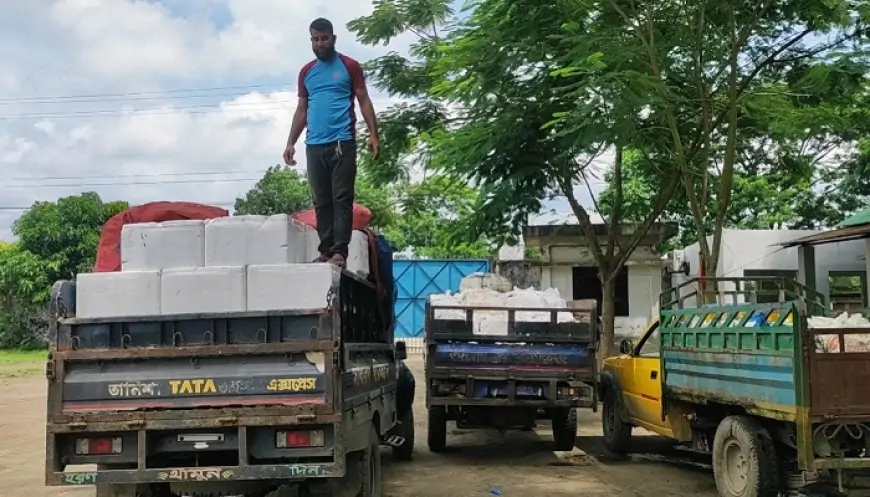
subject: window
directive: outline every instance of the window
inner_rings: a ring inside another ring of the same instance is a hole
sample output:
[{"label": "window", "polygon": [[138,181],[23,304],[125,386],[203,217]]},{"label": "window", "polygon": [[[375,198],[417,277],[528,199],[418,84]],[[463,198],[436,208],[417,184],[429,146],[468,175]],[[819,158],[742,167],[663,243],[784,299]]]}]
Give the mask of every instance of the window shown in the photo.
[{"label": "window", "polygon": [[647,336],[646,340],[641,343],[638,352],[638,356],[649,357],[658,357],[660,353],[660,346],[661,340],[659,330],[660,328],[657,324],[655,330]]},{"label": "window", "polygon": [[[598,302],[598,310],[599,316],[601,315],[602,295],[602,285],[598,277],[598,271],[596,267],[573,267],[573,300],[593,299]],[[616,316],[629,316],[628,289],[628,270],[623,266],[618,272],[615,278],[615,291],[614,308]]]},{"label": "window", "polygon": [[831,271],[829,274],[829,294],[831,307],[833,311],[837,313],[848,312],[855,312],[859,311],[865,307],[866,295],[866,272],[849,272]]},{"label": "window", "polygon": [[[780,290],[786,290],[786,298],[793,297],[794,289],[793,285],[789,286],[787,280],[785,288],[781,288],[777,281],[765,281],[761,280],[757,288],[747,282],[743,290],[747,292],[745,298],[749,299],[748,293],[755,290],[755,303],[775,303],[780,301]],[[797,271],[781,270],[744,270],[744,277],[749,278],[771,277],[780,278],[791,281],[795,281],[798,275]]]}]

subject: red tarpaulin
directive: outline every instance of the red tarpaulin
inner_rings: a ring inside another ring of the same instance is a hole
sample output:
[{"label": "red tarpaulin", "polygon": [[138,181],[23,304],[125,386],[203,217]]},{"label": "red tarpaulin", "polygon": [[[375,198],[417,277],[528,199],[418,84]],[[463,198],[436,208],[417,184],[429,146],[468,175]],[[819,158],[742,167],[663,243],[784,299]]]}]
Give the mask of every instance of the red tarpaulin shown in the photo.
[{"label": "red tarpaulin", "polygon": [[[353,203],[353,213],[352,230],[363,230],[367,228],[371,222],[372,214],[369,209],[359,204]],[[291,217],[301,223],[314,228],[317,226],[315,212],[314,208],[291,215]]]},{"label": "red tarpaulin", "polygon": [[121,267],[120,240],[122,227],[127,224],[181,220],[203,220],[229,216],[227,209],[195,203],[160,201],[132,207],[114,216],[104,224],[97,252],[94,272],[109,272],[120,271]]}]

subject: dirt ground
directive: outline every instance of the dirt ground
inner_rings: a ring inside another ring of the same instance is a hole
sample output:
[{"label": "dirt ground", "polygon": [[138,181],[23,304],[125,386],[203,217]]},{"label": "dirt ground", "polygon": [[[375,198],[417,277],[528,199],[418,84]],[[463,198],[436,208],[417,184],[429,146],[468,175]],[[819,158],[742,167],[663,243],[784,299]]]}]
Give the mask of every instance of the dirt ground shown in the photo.
[{"label": "dirt ground", "polygon": [[[448,431],[448,452],[438,455],[430,453],[426,446],[426,413],[420,385],[423,379],[422,361],[413,357],[408,361],[419,380],[415,407],[416,425],[416,451],[414,460],[406,463],[393,462],[388,451],[384,453],[385,494],[389,497],[465,497],[489,495],[501,495],[505,497],[591,497],[618,496],[663,497],[692,495],[698,497],[717,497],[708,461],[678,450],[662,438],[638,434],[636,447],[640,453],[627,460],[615,460],[607,456],[602,446],[599,416],[589,411],[581,411],[576,450],[572,453],[553,453],[551,447],[552,437],[547,424],[532,432],[508,432],[502,435],[494,431]],[[45,487],[43,483],[44,455],[45,381],[41,375],[28,375],[0,380],[0,479],[7,490],[0,494],[33,497],[94,497],[94,488]]]}]

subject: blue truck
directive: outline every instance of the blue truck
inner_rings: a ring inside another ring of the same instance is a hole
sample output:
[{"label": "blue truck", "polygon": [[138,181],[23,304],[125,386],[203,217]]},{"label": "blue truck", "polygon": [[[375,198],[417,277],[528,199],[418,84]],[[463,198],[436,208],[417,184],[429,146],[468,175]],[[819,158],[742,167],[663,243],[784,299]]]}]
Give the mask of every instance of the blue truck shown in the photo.
[{"label": "blue truck", "polygon": [[[568,451],[574,448],[577,424],[576,408],[597,408],[596,379],[596,353],[599,331],[596,301],[576,301],[571,308],[559,309],[478,307],[433,304],[430,300],[426,310],[425,335],[426,346],[425,355],[426,406],[428,411],[428,446],[432,452],[443,452],[447,443],[447,423],[453,420],[458,428],[533,429],[537,420],[548,419],[552,422],[555,450]],[[502,315],[506,326],[504,335],[477,334],[474,324],[479,313]],[[547,321],[528,322],[517,319],[517,314],[530,312],[549,314]],[[566,312],[573,313],[575,320],[571,322],[559,322],[558,315]],[[464,319],[444,315],[445,311],[464,314]]]}]

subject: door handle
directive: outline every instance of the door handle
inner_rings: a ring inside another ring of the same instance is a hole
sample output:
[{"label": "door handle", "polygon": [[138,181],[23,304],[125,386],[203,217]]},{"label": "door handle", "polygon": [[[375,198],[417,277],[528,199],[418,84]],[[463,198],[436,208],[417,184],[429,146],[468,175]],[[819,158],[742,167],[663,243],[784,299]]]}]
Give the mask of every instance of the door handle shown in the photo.
[{"label": "door handle", "polygon": [[650,374],[650,378],[654,380],[655,379],[657,378],[658,374],[658,372],[656,371],[651,371]]}]

